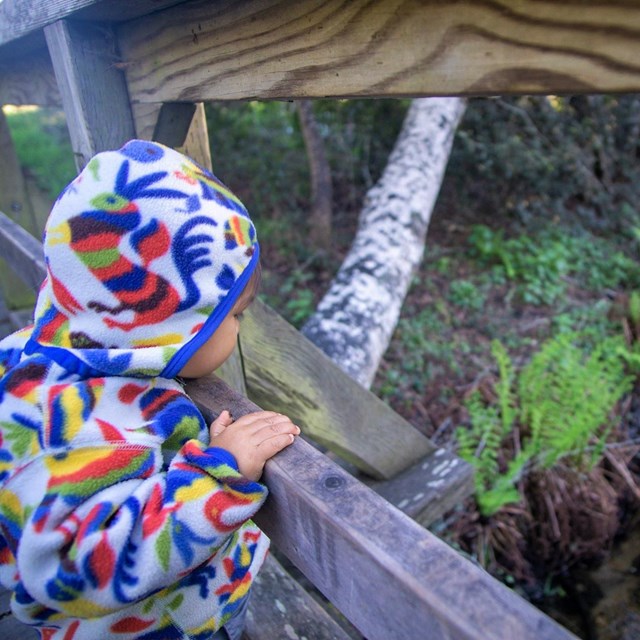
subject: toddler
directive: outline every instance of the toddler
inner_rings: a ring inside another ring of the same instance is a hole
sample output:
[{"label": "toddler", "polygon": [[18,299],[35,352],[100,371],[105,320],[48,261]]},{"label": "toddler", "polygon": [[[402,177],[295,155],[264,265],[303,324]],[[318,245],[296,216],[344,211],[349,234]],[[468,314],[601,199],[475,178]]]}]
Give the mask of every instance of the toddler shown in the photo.
[{"label": "toddler", "polygon": [[266,460],[291,443],[300,430],[286,417],[272,412],[257,412],[234,421],[226,410],[208,427],[176,378],[206,376],[229,357],[237,340],[239,315],[251,303],[259,283],[259,247],[253,225],[242,203],[212,175],[176,151],[154,143],[133,140],[117,151],[98,153],[58,198],[48,219],[44,239],[47,274],[36,301],[33,325],[0,341],[0,584],[13,591],[11,607],[16,618],[39,629],[42,638],[54,640],[225,638],[239,640],[249,588],[266,555],[269,540],[250,520],[265,500],[267,489],[258,482]]}]

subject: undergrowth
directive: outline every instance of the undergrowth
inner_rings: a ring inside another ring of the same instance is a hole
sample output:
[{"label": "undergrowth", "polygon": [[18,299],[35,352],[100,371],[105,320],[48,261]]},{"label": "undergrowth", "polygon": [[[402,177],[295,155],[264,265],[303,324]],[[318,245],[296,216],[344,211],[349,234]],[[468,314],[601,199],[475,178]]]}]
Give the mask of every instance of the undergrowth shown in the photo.
[{"label": "undergrowth", "polygon": [[622,397],[631,390],[632,376],[626,372],[623,354],[627,352],[623,337],[605,338],[591,350],[582,345],[580,334],[565,333],[548,340],[517,376],[510,357],[499,341],[493,341],[492,350],[499,373],[494,385],[495,399],[485,403],[478,390],[465,402],[470,418],[470,427],[460,426],[456,431],[460,456],[472,464],[475,470],[476,497],[481,513],[486,516],[494,515],[504,505],[520,501],[521,496],[515,484],[526,474],[551,468],[561,461],[580,471],[589,471],[601,461],[613,423],[613,410]]},{"label": "undergrowth", "polygon": [[77,175],[73,159],[74,158],[63,113],[56,109],[39,109],[37,110],[21,110],[7,115],[7,120],[13,142],[21,165],[34,175],[39,187],[53,200],[57,197],[60,191]]},{"label": "undergrowth", "polygon": [[469,238],[471,253],[486,265],[493,265],[502,270],[506,278],[517,283],[519,287],[519,293],[524,303],[549,305],[558,302],[565,293],[572,278],[588,290],[595,291],[625,287],[632,288],[640,286],[640,266],[610,242],[587,233],[572,234],[566,229],[543,228],[535,233],[526,233],[506,240],[503,229],[495,231],[485,225],[474,225]]}]

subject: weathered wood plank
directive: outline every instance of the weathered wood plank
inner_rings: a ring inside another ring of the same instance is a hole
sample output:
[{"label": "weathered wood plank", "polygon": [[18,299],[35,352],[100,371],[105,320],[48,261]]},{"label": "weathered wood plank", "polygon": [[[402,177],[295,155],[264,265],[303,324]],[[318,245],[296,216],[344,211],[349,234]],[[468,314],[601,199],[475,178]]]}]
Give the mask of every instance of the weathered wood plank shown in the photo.
[{"label": "weathered wood plank", "polygon": [[152,139],[160,143],[170,147],[178,147],[184,144],[196,110],[196,105],[192,103],[176,102],[169,102],[162,104],[153,133]]},{"label": "weathered wood plank", "polygon": [[[266,463],[264,478],[271,495],[255,519],[276,545],[359,630],[369,640],[387,640],[391,638],[416,638],[470,640],[503,640],[508,637],[523,640],[568,640],[574,636],[479,568],[344,471],[299,437],[291,446]],[[259,408],[234,392],[225,383],[208,380],[190,383],[187,390],[216,414],[227,407],[236,418]]]},{"label": "weathered wood plank", "polygon": [[204,103],[199,103],[195,105],[196,109],[185,139],[183,143],[177,147],[177,150],[182,152],[196,161],[204,167],[215,173],[213,166]]},{"label": "weathered wood plank", "polygon": [[12,56],[8,62],[0,50],[0,105],[10,104],[15,105],[61,106],[62,102],[49,56],[46,48],[28,54]]},{"label": "weathered wood plank", "polygon": [[57,80],[61,93],[72,145],[78,168],[82,168],[97,151],[116,148],[136,135],[123,73],[114,66],[114,40],[110,28],[83,23],[82,25],[61,21],[45,28],[45,34]]},{"label": "weathered wood plank", "polygon": [[473,468],[458,457],[443,449],[438,449],[421,460],[414,466],[402,472],[389,481],[370,484],[373,489],[391,503],[422,525],[427,527],[451,509],[460,504],[474,492]]},{"label": "weathered wood plank", "polygon": [[64,18],[71,16],[92,20],[117,21],[128,20],[172,5],[179,4],[182,0],[118,0],[3,0],[0,4],[0,45],[28,35],[35,31]]},{"label": "weathered wood plank", "polygon": [[623,0],[567,2],[544,0],[465,0],[457,2],[434,0],[356,0],[346,3],[339,0],[254,0],[212,3],[207,0],[198,0],[119,26],[118,33],[132,101],[275,99],[309,97],[467,95],[511,93],[598,92],[632,91],[640,88],[640,4]]},{"label": "weathered wood plank", "polygon": [[41,243],[25,230],[10,219],[7,215],[0,211],[0,252],[7,262],[20,276],[23,281],[35,291],[38,290],[46,274],[46,267],[43,255]]},{"label": "weathered wood plank", "polygon": [[413,464],[435,449],[428,439],[393,411],[372,393],[366,390],[344,373],[320,350],[276,313],[258,299],[244,314],[240,339],[248,395],[261,406],[287,414],[315,441],[338,453],[345,459],[375,478],[381,479],[390,478]]},{"label": "weathered wood plank", "polygon": [[305,638],[309,640],[349,640],[350,637],[337,623],[291,576],[274,557],[270,555],[258,575],[252,587],[245,631],[245,635],[251,640],[270,640],[290,638]]},{"label": "weathered wood plank", "polygon": [[0,637],[7,640],[37,640],[40,636],[34,628],[25,625],[17,620],[10,612],[10,604],[11,592],[1,587],[0,588]]},{"label": "weathered wood plank", "polygon": [[145,140],[152,140],[155,127],[162,105],[161,103],[131,104],[132,113],[134,119],[136,134],[137,138]]}]

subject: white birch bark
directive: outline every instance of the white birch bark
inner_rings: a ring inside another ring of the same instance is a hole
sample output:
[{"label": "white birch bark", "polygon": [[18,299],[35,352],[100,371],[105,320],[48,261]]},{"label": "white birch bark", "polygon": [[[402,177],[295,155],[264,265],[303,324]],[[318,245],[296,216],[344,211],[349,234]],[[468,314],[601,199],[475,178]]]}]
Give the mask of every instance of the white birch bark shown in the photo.
[{"label": "white birch bark", "polygon": [[357,232],[350,251],[314,314],[301,331],[350,376],[366,388],[370,386],[397,323],[402,305],[413,276],[422,259],[428,226],[446,168],[455,132],[466,106],[466,101],[459,98],[425,98],[413,100],[382,177],[367,193]]}]

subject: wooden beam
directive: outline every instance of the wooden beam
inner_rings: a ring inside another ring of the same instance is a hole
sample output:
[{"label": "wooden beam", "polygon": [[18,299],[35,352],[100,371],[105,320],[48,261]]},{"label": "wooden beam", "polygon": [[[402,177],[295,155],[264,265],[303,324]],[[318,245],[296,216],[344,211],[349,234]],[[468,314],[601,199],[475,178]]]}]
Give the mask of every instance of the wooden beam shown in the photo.
[{"label": "wooden beam", "polygon": [[13,57],[9,63],[0,58],[0,66],[0,105],[31,105],[61,107],[62,102],[49,56],[46,48],[18,57]]},{"label": "wooden beam", "polygon": [[441,447],[408,469],[387,481],[370,483],[371,487],[388,501],[423,526],[428,527],[448,511],[463,503],[465,499],[475,492],[473,468],[459,457]]},{"label": "wooden beam", "polygon": [[29,233],[0,211],[0,253],[27,285],[37,292],[46,274],[46,268],[41,243]]},{"label": "wooden beam", "polygon": [[185,0],[105,0],[3,0],[0,4],[0,45],[25,37],[57,21],[71,16],[93,21],[124,21],[177,4]]},{"label": "wooden beam", "polygon": [[174,147],[180,147],[184,144],[196,110],[196,105],[192,103],[170,102],[162,104],[153,133],[152,139],[167,146]]},{"label": "wooden beam", "polygon": [[113,34],[109,28],[85,23],[81,25],[60,20],[44,29],[57,81],[60,89],[77,166],[80,170],[96,152],[120,147],[124,143],[136,135],[123,73],[115,66]]},{"label": "wooden beam", "polygon": [[436,449],[430,441],[373,394],[362,387],[343,372],[321,351],[293,327],[260,300],[256,300],[243,315],[240,342],[248,394],[255,402],[266,408],[287,414],[316,442],[338,453],[345,459],[376,479],[389,479]]},{"label": "wooden beam", "polygon": [[350,640],[350,637],[326,611],[314,600],[313,596],[303,589],[274,557],[271,553],[257,576],[251,590],[247,615],[247,620],[243,638],[248,636],[249,640],[271,640],[288,638],[314,640]]},{"label": "wooden beam", "polygon": [[135,126],[136,135],[137,139],[152,140],[155,128],[162,105],[161,103],[138,103],[131,105]]},{"label": "wooden beam", "polygon": [[455,95],[574,92],[618,92],[640,90],[640,2],[587,0],[567,3],[548,0],[463,0],[456,2],[425,0],[261,0],[212,3],[208,0],[195,0],[120,26],[117,30],[132,101],[201,101],[319,97]]},{"label": "wooden beam", "polygon": [[183,144],[178,146],[177,150],[185,154],[196,161],[202,166],[213,172],[212,158],[204,103],[199,103],[195,105],[195,112],[190,126]]},{"label": "wooden beam", "polygon": [[[575,640],[574,636],[454,550],[343,470],[299,437],[295,443],[267,462],[263,479],[269,489],[269,498],[255,519],[275,544],[311,581],[369,640],[410,639],[503,640],[507,638],[522,640]],[[216,414],[226,407],[237,417],[258,410],[257,406],[234,392],[224,383],[207,380],[188,384],[187,390]]]}]

